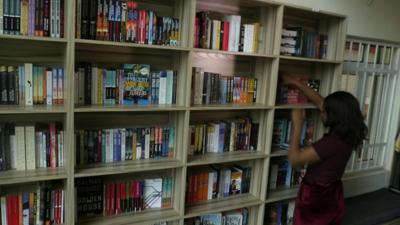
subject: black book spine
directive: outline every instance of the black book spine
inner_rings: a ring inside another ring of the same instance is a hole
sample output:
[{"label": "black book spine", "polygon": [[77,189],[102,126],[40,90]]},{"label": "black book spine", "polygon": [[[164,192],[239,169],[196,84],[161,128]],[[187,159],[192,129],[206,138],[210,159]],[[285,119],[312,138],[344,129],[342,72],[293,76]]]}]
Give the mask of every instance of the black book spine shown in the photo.
[{"label": "black book spine", "polygon": [[15,133],[13,125],[9,124],[7,124],[5,128],[5,135],[3,140],[3,144],[5,149],[5,155],[4,160],[5,158],[4,167],[5,165],[5,170],[7,170],[11,169],[11,150],[10,137],[12,133]]},{"label": "black book spine", "polygon": [[8,92],[8,104],[13,104],[13,106],[16,102],[15,96],[16,84],[15,79],[16,81],[16,73],[14,69],[14,67],[10,66],[8,68],[8,80],[7,78],[8,86],[7,90]]},{"label": "black book spine", "polygon": [[47,168],[50,168],[50,161],[51,163],[50,154],[50,133],[47,129],[45,133],[46,135],[46,160]]},{"label": "black book spine", "polygon": [[87,64],[85,67],[85,75],[84,94],[85,92],[84,97],[85,97],[84,102],[85,105],[90,105],[91,103],[91,92],[92,86],[91,81],[92,81],[91,77],[92,73],[91,69],[92,69],[90,64]]},{"label": "black book spine", "polygon": [[176,99],[177,83],[177,71],[174,71],[173,76],[173,93],[172,100],[172,104],[176,104]]},{"label": "black book spine", "polygon": [[96,38],[97,19],[97,0],[90,0],[89,15],[90,20],[89,27],[89,39],[91,39],[95,40]]},{"label": "black book spine", "polygon": [[245,29],[244,25],[241,25],[240,28],[240,32],[239,47],[239,51],[242,52],[243,52],[244,48]]},{"label": "black book spine", "polygon": [[7,93],[7,70],[5,66],[1,66],[0,69],[0,104],[7,104],[7,98],[8,100]]},{"label": "black book spine", "polygon": [[84,39],[88,39],[89,37],[88,33],[89,29],[88,30],[89,22],[89,4],[90,4],[89,0],[81,0],[81,38]]}]

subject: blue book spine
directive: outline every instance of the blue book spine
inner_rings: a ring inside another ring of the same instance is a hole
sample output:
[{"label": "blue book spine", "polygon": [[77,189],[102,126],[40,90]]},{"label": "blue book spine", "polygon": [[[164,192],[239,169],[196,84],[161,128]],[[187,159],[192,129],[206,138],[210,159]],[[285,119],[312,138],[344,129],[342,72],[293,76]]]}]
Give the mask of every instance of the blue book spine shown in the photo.
[{"label": "blue book spine", "polygon": [[149,11],[149,17],[148,32],[148,44],[151,45],[153,44],[153,29],[154,29],[153,27],[154,13],[153,11]]},{"label": "blue book spine", "polygon": [[146,133],[145,128],[140,128],[141,142],[141,147],[142,145],[141,152],[141,159],[145,159],[145,145],[146,147],[145,141],[145,137]]},{"label": "blue book spine", "polygon": [[119,132],[115,129],[113,133],[113,138],[112,136],[113,140],[113,161],[117,161],[118,156],[117,141],[117,132]]},{"label": "blue book spine", "polygon": [[122,140],[121,136],[121,132],[122,131],[118,130],[116,140],[117,138],[117,161],[121,161],[122,157],[121,159],[121,138]]},{"label": "blue book spine", "polygon": [[219,136],[219,141],[218,152],[222,153],[224,149],[224,145],[225,129],[225,123],[220,123]]},{"label": "blue book spine", "polygon": [[164,152],[163,157],[168,157],[169,151],[169,132],[170,132],[169,128],[165,128],[165,140],[163,146],[164,149],[163,154]]}]

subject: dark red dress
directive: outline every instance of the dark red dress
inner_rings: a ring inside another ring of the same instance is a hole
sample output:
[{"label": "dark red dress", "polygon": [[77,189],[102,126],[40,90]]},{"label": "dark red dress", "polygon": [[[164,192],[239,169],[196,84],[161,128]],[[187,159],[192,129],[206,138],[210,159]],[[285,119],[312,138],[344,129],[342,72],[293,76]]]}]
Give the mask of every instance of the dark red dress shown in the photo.
[{"label": "dark red dress", "polygon": [[344,214],[344,199],[341,178],[343,174],[348,160],[352,152],[352,148],[338,137],[334,135],[327,134],[321,139],[312,145],[321,159],[319,163],[309,166],[300,188],[296,201],[294,215],[294,225],[340,225]]}]

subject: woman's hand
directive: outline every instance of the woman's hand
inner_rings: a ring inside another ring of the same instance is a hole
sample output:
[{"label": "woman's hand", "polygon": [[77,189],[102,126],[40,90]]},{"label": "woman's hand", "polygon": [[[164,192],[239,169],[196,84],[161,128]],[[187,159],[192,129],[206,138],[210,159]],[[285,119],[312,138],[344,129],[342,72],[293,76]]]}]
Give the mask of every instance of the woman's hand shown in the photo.
[{"label": "woman's hand", "polygon": [[280,72],[279,76],[283,82],[285,84],[292,85],[296,83],[297,81],[297,80],[287,73],[285,72]]}]

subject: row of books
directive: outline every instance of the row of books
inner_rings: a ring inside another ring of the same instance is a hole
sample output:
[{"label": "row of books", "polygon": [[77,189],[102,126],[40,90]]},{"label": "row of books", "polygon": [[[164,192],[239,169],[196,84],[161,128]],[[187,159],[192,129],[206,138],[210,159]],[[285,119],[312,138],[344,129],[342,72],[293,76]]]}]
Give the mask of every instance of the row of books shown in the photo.
[{"label": "row of books", "polygon": [[208,214],[185,220],[184,224],[187,225],[248,225],[249,223],[249,209],[245,208],[240,209],[224,212]]},{"label": "row of books", "polygon": [[63,189],[57,188],[49,188],[39,184],[38,187],[34,190],[30,192],[23,192],[4,195],[0,196],[1,216],[1,225],[27,225],[31,224],[44,225],[54,225],[63,224],[65,216],[64,215],[65,193]]},{"label": "row of books", "polygon": [[[278,86],[277,91],[277,102],[280,104],[304,104],[308,103],[308,99],[307,98],[300,89],[296,88],[296,87],[280,83]],[[316,79],[311,79],[304,77],[300,78],[298,78],[299,80],[310,87],[315,91],[318,93],[320,89],[320,80]]]},{"label": "row of books", "polygon": [[139,5],[136,1],[126,0],[77,0],[76,9],[76,38],[113,41],[118,42],[131,42],[140,44],[159,45],[179,45],[180,33],[180,24],[178,19],[162,16],[157,16],[156,12],[149,10],[145,10],[139,9]]},{"label": "row of books", "polygon": [[205,201],[213,199],[222,198],[237,194],[248,193],[250,188],[251,176],[252,171],[250,167],[243,167],[237,165],[229,167],[223,167],[211,166],[202,172],[198,171],[192,173],[188,176],[186,188],[186,203],[191,204]]},{"label": "row of books", "polygon": [[[288,149],[289,147],[291,135],[292,125],[292,121],[289,119],[281,118],[283,119],[275,119],[274,121],[273,134],[272,143],[273,147],[275,147],[281,149]],[[306,118],[303,125],[301,133],[300,141],[301,143],[300,144],[304,146],[309,145],[312,143],[314,137],[315,125],[314,120],[310,118]]]},{"label": "row of books", "polygon": [[203,68],[193,67],[192,82],[192,103],[196,105],[205,104],[225,104],[229,103],[240,104],[247,104],[256,102],[257,90],[257,79],[253,78],[236,76],[222,76],[224,75],[208,72],[204,72]]},{"label": "row of books", "polygon": [[291,202],[283,203],[281,202],[270,205],[267,207],[266,212],[264,224],[267,225],[293,225],[294,222],[293,217],[294,219],[294,214],[295,202],[293,201],[289,201]]},{"label": "row of books", "polygon": [[258,51],[258,47],[260,27],[260,23],[241,24],[241,16],[237,15],[225,15],[222,20],[215,20],[210,18],[210,12],[197,12],[195,22],[194,48],[200,48],[229,51],[255,53]]},{"label": "row of books", "polygon": [[201,124],[190,125],[190,142],[189,155],[196,155],[210,153],[219,153],[236,151],[247,150],[256,150],[257,146],[257,142],[259,125],[257,122],[253,122],[251,118],[246,117],[228,121],[213,121]]},{"label": "row of books", "polygon": [[306,171],[302,168],[296,168],[292,167],[287,158],[288,157],[278,157],[280,158],[275,158],[271,160],[270,171],[269,186],[269,190],[274,190],[282,188],[291,188],[296,186],[300,184],[302,178]]},{"label": "row of books", "polygon": [[172,208],[173,181],[171,177],[167,177],[141,180],[137,179],[127,179],[119,181],[107,181],[100,177],[97,178],[84,178],[76,180],[77,196],[77,214],[78,218],[87,217],[97,215],[109,216],[142,211],[147,209],[162,208]]},{"label": "row of books", "polygon": [[64,0],[2,0],[0,6],[0,34],[5,34],[29,36],[63,38],[64,36]]},{"label": "row of books", "polygon": [[110,69],[100,68],[94,65],[88,64],[84,64],[77,69],[75,76],[75,86],[77,90],[75,93],[75,101],[80,105],[129,105],[168,104],[176,104],[177,73],[171,70],[155,71],[150,72],[150,65],[146,64],[124,64],[121,69]]},{"label": "row of books", "polygon": [[286,28],[282,29],[282,36],[280,52],[282,55],[286,55],[308,57],[313,58],[326,59],[327,57],[328,40],[328,36],[324,34],[319,34],[313,31],[308,31],[301,27],[296,27],[292,28]]},{"label": "row of books", "polygon": [[25,63],[25,64],[17,67],[11,66],[0,66],[0,104],[17,105],[37,105],[41,104],[48,105],[64,105],[64,70],[61,68],[54,68],[38,66],[35,66],[30,63]]},{"label": "row of books", "polygon": [[174,147],[175,129],[172,127],[167,127],[155,126],[157,127],[135,128],[98,129],[84,130],[78,130],[76,133],[77,165],[84,165],[94,163],[107,163],[111,162],[135,160],[173,157],[174,151]]},{"label": "row of books", "polygon": [[38,168],[54,168],[63,166],[64,156],[64,138],[62,126],[54,123],[48,124],[26,125],[16,125],[7,123],[7,124],[0,124],[0,167],[2,171],[7,170],[32,170]]}]

